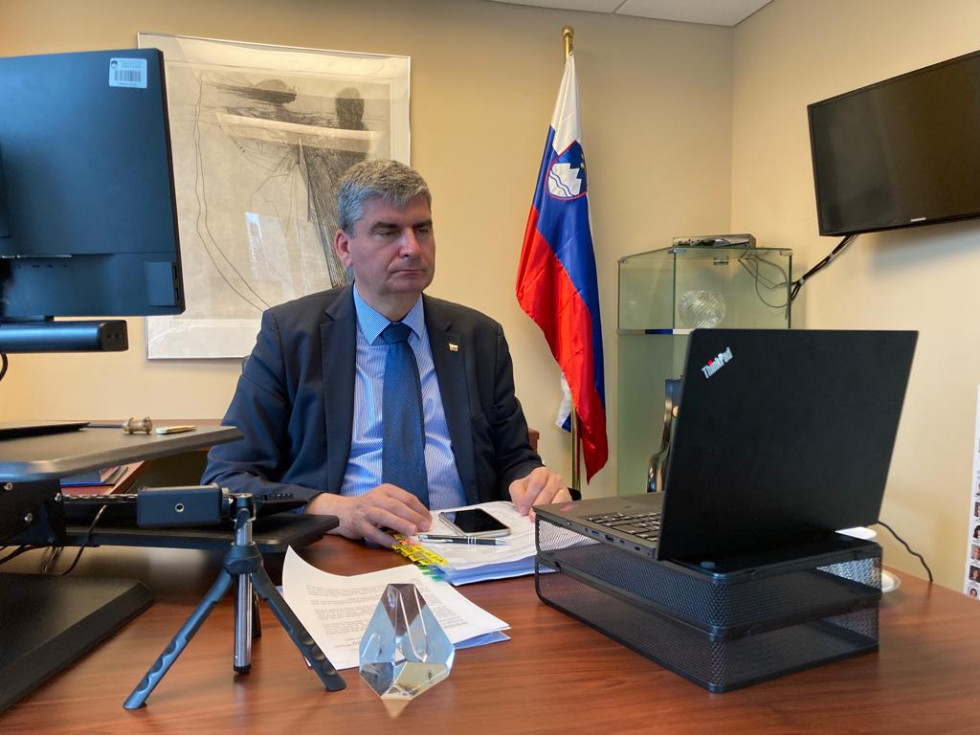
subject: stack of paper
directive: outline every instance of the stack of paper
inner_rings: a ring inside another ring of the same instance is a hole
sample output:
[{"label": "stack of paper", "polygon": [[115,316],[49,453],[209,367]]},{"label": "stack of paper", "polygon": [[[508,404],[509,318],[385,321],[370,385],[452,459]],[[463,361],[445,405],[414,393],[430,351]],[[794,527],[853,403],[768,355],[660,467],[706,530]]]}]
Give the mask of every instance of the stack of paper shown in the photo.
[{"label": "stack of paper", "polygon": [[[474,582],[533,574],[536,551],[534,524],[525,516],[521,516],[511,502],[498,501],[465,508],[480,507],[508,526],[512,532],[501,539],[504,543],[500,545],[470,545],[427,541],[422,544],[445,559],[447,563],[438,565],[444,578],[455,586]],[[439,513],[463,509],[458,508],[434,513],[433,524],[428,533],[450,535],[456,532],[441,519]]]},{"label": "stack of paper", "polygon": [[330,574],[309,565],[290,548],[287,553],[283,569],[283,597],[336,669],[358,667],[359,643],[386,586],[392,583],[409,583],[414,584],[457,649],[476,646],[509,639],[502,631],[509,628],[508,624],[469,601],[445,582],[436,581],[426,576],[416,566],[406,565],[372,573],[350,576]]}]

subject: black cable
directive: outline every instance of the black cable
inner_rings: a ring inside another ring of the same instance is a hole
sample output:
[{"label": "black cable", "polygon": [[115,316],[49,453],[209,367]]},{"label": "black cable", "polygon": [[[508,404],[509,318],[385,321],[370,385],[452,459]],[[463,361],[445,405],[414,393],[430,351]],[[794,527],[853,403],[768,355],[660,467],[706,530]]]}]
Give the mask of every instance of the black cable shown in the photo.
[{"label": "black cable", "polygon": [[905,548],[910,554],[918,558],[927,572],[929,583],[933,583],[933,575],[923,556],[919,553],[913,550],[906,541],[899,536],[887,523],[880,521],[875,522],[887,529]]},{"label": "black cable", "polygon": [[[22,545],[6,556],[0,559],[0,565],[28,551],[37,549],[46,548],[47,552],[41,564],[40,570],[42,574],[55,574],[50,569],[62,551],[64,547],[46,547],[30,545]],[[108,506],[103,504],[96,513],[85,534],[74,559],[67,569],[56,574],[61,576],[69,574],[78,564],[83,552],[90,542],[92,534],[95,528]]]},{"label": "black cable", "polygon": [[62,576],[69,574],[77,565],[85,549],[90,541],[94,529],[108,506],[103,504],[96,514],[88,528],[81,544],[74,559],[68,568],[59,574]]},{"label": "black cable", "polygon": [[[788,303],[776,304],[767,301],[760,290],[760,286],[770,291],[781,290],[787,286],[786,273],[778,264],[761,259],[754,255],[747,255],[738,258],[738,263],[754,280],[755,291],[760,301],[769,308],[781,310],[787,307]],[[763,275],[761,269],[762,263],[778,270],[783,279],[781,282],[775,282]],[[751,268],[747,263],[750,259],[753,264]]]},{"label": "black cable", "polygon": [[26,552],[47,547],[31,545],[22,545],[6,556],[0,559],[0,565],[1,565]]},{"label": "black cable", "polygon": [[42,558],[40,569],[41,574],[48,574],[50,568],[63,549],[61,546],[54,546],[48,548]]},{"label": "black cable", "polygon": [[857,236],[856,234],[849,234],[843,238],[833,250],[824,258],[793,283],[790,298],[791,302],[795,299],[805,282],[827,266],[846,249]]},{"label": "black cable", "polygon": [[7,354],[0,351],[0,380],[1,382],[7,372],[9,364]]}]

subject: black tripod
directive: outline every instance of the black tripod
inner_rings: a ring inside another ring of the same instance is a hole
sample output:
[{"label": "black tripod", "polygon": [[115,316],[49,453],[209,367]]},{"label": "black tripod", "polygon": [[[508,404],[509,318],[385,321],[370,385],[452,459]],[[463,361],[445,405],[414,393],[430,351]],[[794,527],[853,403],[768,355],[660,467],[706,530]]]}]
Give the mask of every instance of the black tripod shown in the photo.
[{"label": "black tripod", "polygon": [[142,706],[149,695],[165,675],[218,602],[228,590],[234,580],[238,581],[236,606],[235,647],[234,670],[246,674],[250,668],[251,644],[253,629],[254,590],[268,605],[327,689],[333,691],[345,689],[346,683],[311,637],[297,617],[285,603],[265,571],[261,554],[252,537],[252,522],[256,513],[251,493],[233,494],[233,511],[235,520],[235,541],[223,559],[223,568],[210,590],[124,703],[125,709],[136,709]]}]

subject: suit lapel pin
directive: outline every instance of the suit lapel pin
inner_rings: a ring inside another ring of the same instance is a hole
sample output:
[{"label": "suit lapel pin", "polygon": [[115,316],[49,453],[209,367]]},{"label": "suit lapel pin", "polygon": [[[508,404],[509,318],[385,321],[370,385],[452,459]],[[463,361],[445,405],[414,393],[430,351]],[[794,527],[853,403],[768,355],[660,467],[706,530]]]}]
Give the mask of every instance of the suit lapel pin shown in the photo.
[{"label": "suit lapel pin", "polygon": [[451,342],[447,344],[451,352],[458,352],[459,348],[458,344]]}]

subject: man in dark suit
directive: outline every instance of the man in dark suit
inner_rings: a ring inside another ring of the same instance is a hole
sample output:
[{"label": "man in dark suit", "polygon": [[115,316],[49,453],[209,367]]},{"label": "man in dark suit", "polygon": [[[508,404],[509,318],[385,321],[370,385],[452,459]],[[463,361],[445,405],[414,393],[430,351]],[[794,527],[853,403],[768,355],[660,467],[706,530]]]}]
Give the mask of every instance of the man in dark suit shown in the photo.
[{"label": "man in dark suit", "polygon": [[[212,448],[203,481],[219,483],[233,491],[267,495],[283,492],[308,501],[306,512],[335,515],[340,519],[337,534],[392,545],[391,531],[411,536],[430,527],[432,509],[510,498],[523,515],[534,505],[571,499],[561,477],[547,468],[529,444],[526,421],[514,393],[511,357],[500,325],[476,310],[422,295],[435,275],[435,249],[429,188],[416,171],[394,161],[368,161],[350,168],[338,186],[338,230],[333,244],[340,259],[353,273],[355,284],[308,296],[268,310],[224,421],[243,430],[244,439]],[[408,342],[418,367],[418,388],[405,392],[405,399],[419,401],[424,418],[424,464],[420,456],[416,471],[425,487],[419,494],[382,480],[383,387],[387,346],[383,336],[391,322],[409,326]]]}]

